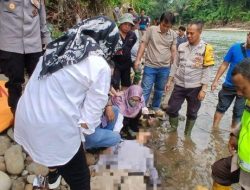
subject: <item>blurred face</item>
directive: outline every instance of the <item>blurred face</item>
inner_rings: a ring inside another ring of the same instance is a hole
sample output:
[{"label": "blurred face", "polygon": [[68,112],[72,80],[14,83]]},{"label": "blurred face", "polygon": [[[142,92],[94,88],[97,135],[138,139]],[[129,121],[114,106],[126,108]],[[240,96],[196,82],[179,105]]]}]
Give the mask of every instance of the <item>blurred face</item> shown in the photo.
[{"label": "blurred face", "polygon": [[140,101],[140,97],[134,96],[130,98],[129,99],[129,103],[131,107],[135,107]]},{"label": "blurred face", "polygon": [[132,29],[133,31],[139,28],[139,23],[135,23],[134,21],[134,24],[136,25],[132,26]]},{"label": "blurred face", "polygon": [[200,39],[201,31],[198,27],[197,25],[193,24],[194,25],[189,25],[187,29],[187,38],[189,42],[191,45],[195,45],[199,43]]},{"label": "blurred face", "polygon": [[161,22],[160,25],[160,29],[162,33],[165,33],[169,31],[169,30],[172,26],[172,24],[163,22]]},{"label": "blurred face", "polygon": [[147,143],[147,142],[150,138],[151,137],[151,133],[149,132],[145,132],[139,131],[138,135],[137,136],[137,140],[140,144],[144,144]]},{"label": "blurred face", "polygon": [[141,12],[142,17],[143,15],[144,17],[145,12],[143,9]]},{"label": "blurred face", "polygon": [[246,47],[249,49],[250,49],[250,31],[247,35]]},{"label": "blurred face", "polygon": [[180,30],[179,31],[179,36],[183,37],[182,36],[186,33],[184,31]]},{"label": "blurred face", "polygon": [[250,81],[244,77],[240,74],[236,74],[232,79],[234,84],[235,84],[237,93],[240,96],[242,96],[248,99],[250,99]]},{"label": "blurred face", "polygon": [[119,28],[122,33],[129,33],[127,32],[131,31],[132,27],[132,24],[130,23],[126,23],[128,22],[121,24]]},{"label": "blurred face", "polygon": [[133,8],[132,10],[131,8],[129,11],[130,14],[133,14],[134,12]]}]

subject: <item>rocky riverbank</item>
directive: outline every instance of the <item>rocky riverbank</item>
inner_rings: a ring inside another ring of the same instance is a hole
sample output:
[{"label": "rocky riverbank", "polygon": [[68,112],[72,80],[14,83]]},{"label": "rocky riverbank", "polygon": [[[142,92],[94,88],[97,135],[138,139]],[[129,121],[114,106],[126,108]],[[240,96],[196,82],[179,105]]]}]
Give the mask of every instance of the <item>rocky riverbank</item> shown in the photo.
[{"label": "rocky riverbank", "polygon": [[[16,144],[14,141],[13,133],[13,129],[9,128],[8,130],[0,135],[0,190],[33,190],[33,181],[37,175],[47,176],[48,172],[48,168],[39,164],[35,163],[31,158],[31,157],[27,155],[20,145]],[[88,165],[92,165],[96,163],[95,157],[91,154],[86,154]],[[69,190],[68,186],[63,179],[59,188],[57,189],[64,190]]]}]

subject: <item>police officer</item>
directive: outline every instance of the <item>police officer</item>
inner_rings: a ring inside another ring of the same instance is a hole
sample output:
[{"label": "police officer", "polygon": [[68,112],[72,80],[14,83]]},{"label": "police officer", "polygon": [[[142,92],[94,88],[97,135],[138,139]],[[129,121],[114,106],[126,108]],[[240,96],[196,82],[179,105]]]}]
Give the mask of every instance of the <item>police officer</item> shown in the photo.
[{"label": "police officer", "polygon": [[10,79],[6,84],[9,94],[8,103],[13,113],[14,113],[20,96],[22,92],[22,85],[24,82],[24,75],[26,71],[30,77],[38,61],[42,51],[42,47],[46,47],[47,44],[51,41],[50,34],[47,28],[46,23],[46,18],[45,5],[44,0],[0,0],[0,69],[4,75]]}]

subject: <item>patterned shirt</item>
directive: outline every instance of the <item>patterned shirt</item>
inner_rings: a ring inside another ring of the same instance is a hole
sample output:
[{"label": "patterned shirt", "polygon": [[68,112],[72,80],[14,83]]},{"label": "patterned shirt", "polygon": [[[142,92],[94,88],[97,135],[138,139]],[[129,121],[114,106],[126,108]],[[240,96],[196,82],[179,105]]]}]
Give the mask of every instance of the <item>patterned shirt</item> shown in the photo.
[{"label": "patterned shirt", "polygon": [[171,68],[170,75],[168,76],[174,77],[175,83],[177,85],[186,88],[194,88],[202,86],[202,84],[208,84],[210,79],[210,73],[211,67],[205,67],[203,66],[204,60],[204,56],[205,52],[206,44],[205,42],[201,40],[199,44],[195,46],[191,46],[188,42],[183,43],[179,46],[175,61],[172,66]]}]

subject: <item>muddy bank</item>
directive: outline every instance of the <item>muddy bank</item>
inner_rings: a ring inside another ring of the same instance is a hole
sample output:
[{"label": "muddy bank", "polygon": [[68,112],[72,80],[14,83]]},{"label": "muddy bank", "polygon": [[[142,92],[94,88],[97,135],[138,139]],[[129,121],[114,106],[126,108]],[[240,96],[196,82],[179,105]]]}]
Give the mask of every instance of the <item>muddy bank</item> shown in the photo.
[{"label": "muddy bank", "polygon": [[205,29],[208,30],[226,31],[250,31],[250,22],[230,22],[226,24],[220,23],[206,23],[205,25]]}]

